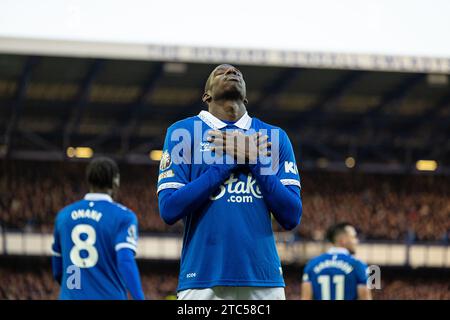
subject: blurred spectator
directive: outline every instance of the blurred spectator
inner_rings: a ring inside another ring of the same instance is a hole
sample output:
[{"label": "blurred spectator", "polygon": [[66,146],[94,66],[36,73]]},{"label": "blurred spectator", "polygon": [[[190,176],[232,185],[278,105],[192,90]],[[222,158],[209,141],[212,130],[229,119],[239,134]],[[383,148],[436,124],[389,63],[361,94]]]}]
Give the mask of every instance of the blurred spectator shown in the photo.
[{"label": "blurred spectator", "polygon": [[[303,217],[301,224],[294,232],[298,238],[306,239],[323,240],[325,228],[335,222],[346,220],[358,227],[362,239],[370,240],[423,241],[439,241],[447,243],[450,230],[450,182],[446,177],[418,175],[374,175],[350,173],[302,172]],[[0,222],[3,226],[22,230],[51,232],[56,213],[66,205],[81,198],[87,192],[84,176],[85,163],[63,162],[1,161],[2,174],[0,176]],[[157,166],[121,165],[121,189],[117,200],[137,213],[141,232],[182,232],[181,221],[173,226],[166,226],[159,216],[156,192]],[[282,229],[274,221],[274,230]]]},{"label": "blurred spectator", "polygon": [[[10,268],[0,267],[0,299],[57,299],[59,290],[59,286],[52,278],[50,270],[28,271],[22,271],[17,268]],[[396,279],[392,278],[384,279],[381,290],[373,290],[374,299],[380,300],[403,299],[450,299],[450,293],[449,282],[442,279],[417,278],[409,276]],[[157,299],[159,300],[176,298],[177,272],[163,271],[141,271],[143,289],[147,299]],[[300,297],[300,279],[292,275],[286,275],[286,297],[290,300],[298,300]]]}]

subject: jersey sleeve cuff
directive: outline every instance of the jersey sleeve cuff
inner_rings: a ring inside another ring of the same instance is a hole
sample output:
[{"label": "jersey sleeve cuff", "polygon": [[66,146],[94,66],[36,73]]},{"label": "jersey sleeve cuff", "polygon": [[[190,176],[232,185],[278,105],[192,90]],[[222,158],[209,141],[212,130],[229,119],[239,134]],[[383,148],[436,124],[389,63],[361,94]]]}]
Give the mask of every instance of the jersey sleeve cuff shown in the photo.
[{"label": "jersey sleeve cuff", "polygon": [[54,251],[56,250],[51,249],[51,252],[52,256],[59,257],[61,257],[61,253]]},{"label": "jersey sleeve cuff", "polygon": [[122,249],[127,248],[133,250],[135,252],[137,252],[137,247],[134,245],[126,242],[122,242],[115,245],[115,251],[118,251]]},{"label": "jersey sleeve cuff", "polygon": [[179,189],[185,185],[184,183],[174,182],[166,182],[168,183],[163,183],[158,187],[157,192],[158,193],[163,190],[166,189]]},{"label": "jersey sleeve cuff", "polygon": [[300,181],[299,181],[295,179],[280,179],[280,182],[284,185],[291,185],[299,187],[301,190],[301,185]]}]

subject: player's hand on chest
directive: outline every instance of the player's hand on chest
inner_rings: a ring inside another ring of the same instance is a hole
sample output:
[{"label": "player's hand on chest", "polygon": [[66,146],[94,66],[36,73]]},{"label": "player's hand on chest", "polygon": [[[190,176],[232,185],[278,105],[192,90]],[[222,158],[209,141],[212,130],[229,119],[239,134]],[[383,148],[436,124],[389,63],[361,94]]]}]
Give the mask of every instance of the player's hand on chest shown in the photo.
[{"label": "player's hand on chest", "polygon": [[237,130],[228,130],[224,131],[216,130],[212,130],[208,132],[207,141],[212,144],[210,148],[217,156],[227,155],[240,164],[249,163],[256,163],[258,158],[261,156],[270,156],[270,152],[271,142],[268,141],[268,136],[260,133],[255,133],[250,135],[246,135],[242,132]]}]

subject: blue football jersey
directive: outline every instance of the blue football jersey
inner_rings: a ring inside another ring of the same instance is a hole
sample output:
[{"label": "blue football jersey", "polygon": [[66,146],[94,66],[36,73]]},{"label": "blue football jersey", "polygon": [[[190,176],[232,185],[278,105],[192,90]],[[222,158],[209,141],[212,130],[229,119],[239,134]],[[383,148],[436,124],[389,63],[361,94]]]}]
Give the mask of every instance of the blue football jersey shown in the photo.
[{"label": "blue football jersey", "polygon": [[[256,180],[246,165],[242,166],[232,172],[227,180],[216,190],[212,190],[208,201],[197,210],[184,218],[184,231],[178,290],[219,286],[243,286],[284,287],[283,275],[272,229],[271,214],[265,202]],[[272,145],[272,156],[269,162],[261,165],[268,174],[275,174],[284,185],[291,185],[300,188],[300,179],[293,150],[287,135],[284,131],[277,127],[269,125],[256,118],[251,118],[247,113],[234,123],[227,123],[215,117],[207,111],[202,111],[199,115],[176,122],[167,131],[160,167],[157,189],[158,193],[166,189],[178,189],[199,177],[210,167],[212,154],[206,133],[211,130],[238,130],[246,134],[258,132],[268,135]]]},{"label": "blue football jersey", "polygon": [[367,273],[367,265],[349,254],[348,250],[341,248],[330,248],[327,252],[309,261],[304,269],[303,278],[303,282],[309,282],[312,284],[314,300],[355,300],[358,298],[357,293],[357,285],[366,285],[368,276]]},{"label": "blue football jersey", "polygon": [[83,300],[92,299],[107,299],[116,300],[127,299],[127,289],[119,273],[117,266],[116,251],[126,247],[136,252],[138,237],[138,225],[136,215],[126,207],[114,202],[110,196],[106,194],[87,193],[83,200],[74,203],[66,207],[59,212],[56,219],[54,231],[54,241],[52,249],[54,255],[61,256],[63,265],[61,287],[59,299]]}]

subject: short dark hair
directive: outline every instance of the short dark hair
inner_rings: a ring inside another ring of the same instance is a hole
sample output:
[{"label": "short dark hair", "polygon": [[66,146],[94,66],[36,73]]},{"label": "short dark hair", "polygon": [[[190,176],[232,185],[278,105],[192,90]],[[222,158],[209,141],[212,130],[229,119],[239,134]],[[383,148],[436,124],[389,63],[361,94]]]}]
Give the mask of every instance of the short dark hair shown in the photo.
[{"label": "short dark hair", "polygon": [[326,240],[327,240],[332,243],[335,243],[337,237],[341,234],[345,232],[346,227],[350,226],[353,227],[353,225],[347,222],[341,222],[332,226],[327,230],[326,235]]},{"label": "short dark hair", "polygon": [[113,181],[115,177],[119,174],[119,169],[115,161],[109,158],[105,157],[97,157],[90,162],[87,168],[86,173],[86,179],[89,185],[96,188],[104,189],[113,187]]}]

